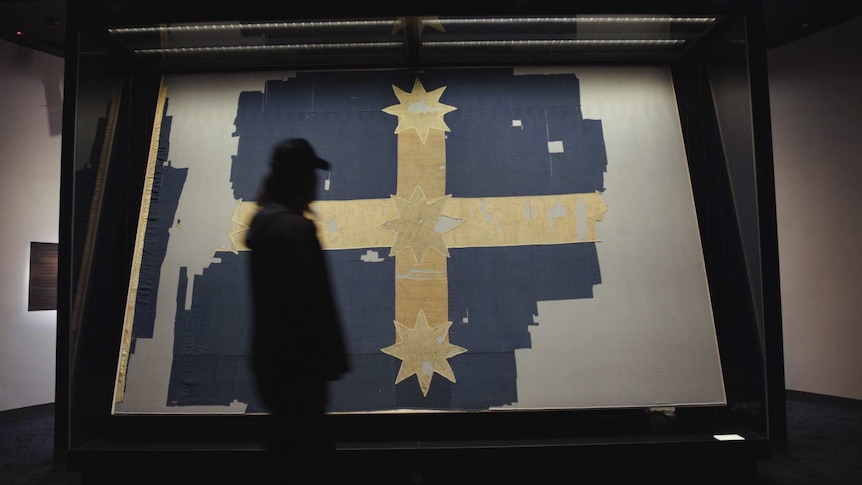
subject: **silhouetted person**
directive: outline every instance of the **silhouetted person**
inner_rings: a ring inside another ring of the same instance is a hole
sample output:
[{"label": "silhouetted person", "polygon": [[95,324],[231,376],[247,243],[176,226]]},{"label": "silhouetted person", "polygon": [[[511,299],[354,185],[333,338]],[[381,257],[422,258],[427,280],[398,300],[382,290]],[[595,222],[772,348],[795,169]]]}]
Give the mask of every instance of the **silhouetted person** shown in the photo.
[{"label": "silhouetted person", "polygon": [[251,250],[251,280],[253,299],[253,319],[252,364],[259,395],[274,418],[268,442],[275,460],[272,478],[285,483],[322,483],[333,449],[325,418],[329,382],[337,379],[349,369],[339,320],[326,265],[314,222],[304,215],[316,196],[317,170],[329,170],[329,163],[319,158],[305,139],[286,139],[275,146],[258,201],[260,209],[251,222],[246,238],[247,247]]}]

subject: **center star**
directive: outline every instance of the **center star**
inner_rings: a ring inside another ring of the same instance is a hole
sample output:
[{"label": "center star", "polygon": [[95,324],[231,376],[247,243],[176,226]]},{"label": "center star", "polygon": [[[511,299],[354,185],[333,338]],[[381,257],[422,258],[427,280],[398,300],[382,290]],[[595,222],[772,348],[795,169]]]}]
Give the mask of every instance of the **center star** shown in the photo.
[{"label": "center star", "polygon": [[432,91],[428,93],[417,77],[414,83],[413,91],[409,93],[393,85],[393,90],[400,103],[383,109],[387,113],[398,117],[398,124],[394,133],[399,134],[410,129],[416,130],[422,142],[425,143],[430,129],[436,129],[446,132],[450,131],[448,127],[443,120],[443,116],[458,108],[440,103],[439,99],[446,88],[445,86]]},{"label": "center star", "polygon": [[395,205],[398,217],[379,226],[381,229],[396,233],[397,237],[390,250],[390,257],[395,255],[407,248],[411,248],[417,261],[421,262],[428,249],[433,249],[448,257],[450,256],[447,246],[443,238],[444,233],[460,224],[464,220],[447,216],[442,213],[443,206],[452,196],[448,195],[428,202],[422,188],[417,185],[409,200],[392,195],[391,199]]},{"label": "center star", "polygon": [[396,384],[415,374],[418,380],[423,396],[427,396],[432,378],[435,372],[452,382],[456,382],[454,373],[447,359],[466,352],[467,349],[451,344],[448,337],[448,331],[453,322],[445,322],[432,328],[427,321],[424,311],[420,309],[415,325],[412,329],[396,321],[395,325],[397,337],[394,345],[381,349],[384,353],[400,359],[402,363],[395,381]]}]

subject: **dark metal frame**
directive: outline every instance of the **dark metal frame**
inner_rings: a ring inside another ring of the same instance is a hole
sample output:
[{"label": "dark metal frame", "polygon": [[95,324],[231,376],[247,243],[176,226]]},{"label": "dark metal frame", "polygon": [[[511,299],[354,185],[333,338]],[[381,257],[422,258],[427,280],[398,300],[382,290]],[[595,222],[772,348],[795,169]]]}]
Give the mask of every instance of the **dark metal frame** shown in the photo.
[{"label": "dark metal frame", "polygon": [[[331,416],[334,425],[352,428],[351,439],[342,444],[347,462],[371,473],[373,466],[386,466],[402,455],[412,460],[450,459],[496,466],[512,479],[514,472],[502,465],[509,457],[542,461],[547,452],[564,448],[568,455],[586,460],[613,457],[635,460],[649,471],[649,464],[672,453],[679,459],[662,465],[688,471],[691,465],[708,466],[708,472],[750,473],[752,464],[786,441],[783,364],[774,183],[761,3],[740,1],[655,2],[646,9],[640,2],[579,2],[575,12],[558,2],[503,2],[495,6],[437,5],[431,13],[406,5],[349,6],[339,5],[340,18],[439,14],[466,15],[546,15],[660,13],[725,16],[741,24],[744,32],[741,62],[748,75],[757,195],[756,206],[735,209],[758,211],[762,284],[763,328],[757,328],[752,292],[759,289],[748,287],[737,224],[718,127],[708,92],[708,65],[714,44],[726,41],[724,28],[711,32],[682,58],[672,64],[708,270],[717,319],[730,323],[718,330],[723,365],[737,380],[729,383],[733,400],[726,409],[701,408],[677,409],[673,416],[640,410],[519,412],[509,413]],[[116,301],[91,315],[101,330],[84,335],[74,350],[71,328],[74,295],[73,264],[76,134],[78,97],[68,94],[64,105],[59,246],[56,421],[55,450],[57,457],[92,477],[122,476],[123,468],[155,457],[175,464],[215,464],[228,458],[236,463],[254,463],[260,427],[268,425],[267,416],[226,417],[222,416],[111,416],[110,403],[121,319],[115,322]],[[180,10],[170,2],[130,2],[114,11],[94,1],[70,2],[68,13],[65,93],[79,92],[81,67],[94,54],[83,47],[88,39],[104,47],[103,54],[117,61],[113,67],[122,74],[127,103],[121,116],[124,164],[116,176],[127,181],[114,222],[120,223],[135,214],[140,198],[129,181],[141,180],[160,74],[114,41],[105,31],[109,26],[211,21],[327,18],[333,14],[329,6],[308,6],[301,11],[274,7],[266,2],[243,2],[242,7],[210,4]],[[712,436],[716,429],[735,430],[750,439],[736,443],[718,442]],[[114,234],[119,247],[134,239],[134,216]],[[120,247],[116,257],[122,262],[131,253]],[[417,471],[409,467],[396,471],[408,475]],[[411,63],[419,59],[412,50]]]}]

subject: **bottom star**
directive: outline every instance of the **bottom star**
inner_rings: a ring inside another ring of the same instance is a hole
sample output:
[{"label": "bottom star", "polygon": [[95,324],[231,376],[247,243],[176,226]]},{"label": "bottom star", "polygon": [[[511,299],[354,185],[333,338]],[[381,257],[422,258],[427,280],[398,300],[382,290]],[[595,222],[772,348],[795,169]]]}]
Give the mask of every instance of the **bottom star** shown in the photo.
[{"label": "bottom star", "polygon": [[451,344],[448,338],[448,331],[453,322],[445,322],[432,328],[427,321],[424,311],[420,310],[414,328],[410,328],[396,321],[394,322],[397,336],[395,344],[380,350],[402,361],[400,369],[395,381],[396,384],[415,374],[418,380],[423,396],[427,396],[432,378],[435,372],[452,382],[456,382],[454,373],[447,359],[466,352],[467,349]]}]

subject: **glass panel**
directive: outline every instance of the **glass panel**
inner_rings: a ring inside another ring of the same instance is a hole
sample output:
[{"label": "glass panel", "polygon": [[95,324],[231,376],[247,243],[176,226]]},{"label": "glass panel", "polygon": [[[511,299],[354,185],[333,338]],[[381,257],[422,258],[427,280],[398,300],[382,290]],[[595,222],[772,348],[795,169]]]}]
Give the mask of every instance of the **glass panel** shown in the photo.
[{"label": "glass panel", "polygon": [[77,363],[79,337],[86,313],[88,301],[92,298],[90,287],[108,174],[111,163],[119,115],[124,76],[117,68],[116,61],[108,57],[105,51],[85,38],[82,43],[78,67],[78,84],[75,127],[74,192],[73,270],[71,328],[70,337],[72,363]]},{"label": "glass panel", "polygon": [[361,65],[365,67],[380,65],[393,66],[503,62],[508,63],[567,62],[632,60],[667,61],[677,59],[693,46],[720,21],[720,17],[651,16],[630,16],[510,17],[469,18],[433,17],[403,17],[386,19],[200,24],[177,24],[158,26],[126,27],[108,29],[118,42],[152,65],[169,70],[287,67],[312,67]]},{"label": "glass panel", "polygon": [[737,21],[715,43],[708,71],[717,120],[719,127],[736,211],[758,328],[761,344],[764,340],[763,323],[762,278],[761,274],[755,162],[754,163],[750,82],[747,65],[746,41],[742,22]]}]

